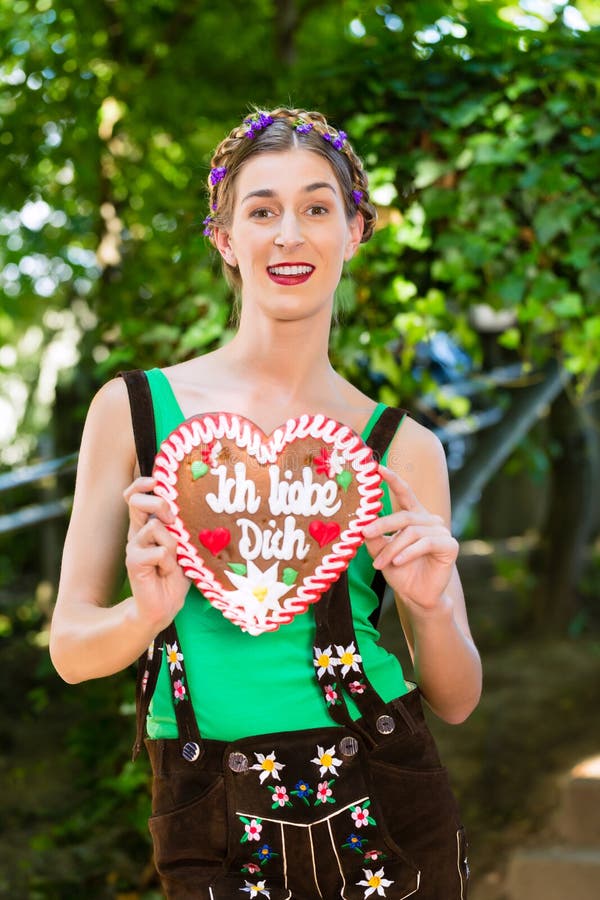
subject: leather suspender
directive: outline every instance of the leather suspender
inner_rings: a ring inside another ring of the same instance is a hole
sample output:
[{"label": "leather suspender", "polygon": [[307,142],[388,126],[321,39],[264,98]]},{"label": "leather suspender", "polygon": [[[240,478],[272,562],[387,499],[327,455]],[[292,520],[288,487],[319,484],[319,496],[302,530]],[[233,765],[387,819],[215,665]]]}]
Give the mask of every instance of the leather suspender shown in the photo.
[{"label": "leather suspender", "polygon": [[[155,420],[151,394],[147,378],[142,369],[118,373],[124,380],[127,388],[138,463],[141,475],[151,476],[156,452]],[[159,673],[164,643],[165,632],[161,632],[146,651],[139,657],[136,681],[136,737],[132,752],[133,761],[139,754],[143,742],[146,717]]]}]

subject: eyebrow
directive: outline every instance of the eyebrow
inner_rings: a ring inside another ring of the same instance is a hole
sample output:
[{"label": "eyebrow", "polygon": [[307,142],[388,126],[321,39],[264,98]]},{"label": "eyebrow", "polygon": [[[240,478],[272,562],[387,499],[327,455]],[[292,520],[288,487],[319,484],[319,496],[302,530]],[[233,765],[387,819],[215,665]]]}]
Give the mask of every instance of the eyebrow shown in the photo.
[{"label": "eyebrow", "polygon": [[[258,189],[247,194],[241,202],[244,203],[248,200],[255,197],[264,198],[272,198],[276,197],[276,192],[271,189]],[[337,193],[333,185],[327,182],[315,182],[306,186],[302,189],[304,193],[310,193],[323,188],[327,188],[335,194]]]}]

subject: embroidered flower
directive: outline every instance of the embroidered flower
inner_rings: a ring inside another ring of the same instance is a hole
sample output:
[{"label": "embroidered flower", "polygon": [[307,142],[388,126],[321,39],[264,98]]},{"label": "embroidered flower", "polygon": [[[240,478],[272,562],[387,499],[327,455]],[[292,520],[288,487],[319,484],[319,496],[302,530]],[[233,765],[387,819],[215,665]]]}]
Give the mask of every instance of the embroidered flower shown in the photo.
[{"label": "embroidered flower", "polygon": [[332,683],[334,684],[324,686],[324,690],[327,703],[329,706],[334,705],[341,705],[336,688],[336,683]]},{"label": "embroidered flower", "polygon": [[172,645],[166,644],[167,654],[167,658],[171,674],[176,669],[182,671],[181,661],[183,661],[183,655],[179,650],[177,642],[174,642]]},{"label": "embroidered flower", "polygon": [[242,891],[248,892],[251,898],[254,897],[261,897],[270,898],[270,892],[266,888],[266,880],[258,881],[255,885],[245,880],[245,887],[239,889]]},{"label": "embroidered flower", "polygon": [[249,861],[242,866],[241,871],[250,874],[254,874],[260,871],[260,866],[256,863]]},{"label": "embroidered flower", "polygon": [[240,820],[244,825],[245,832],[240,841],[242,843],[253,840],[258,841],[262,830],[262,820],[253,818],[249,820],[245,817],[239,816]]},{"label": "embroidered flower", "polygon": [[335,648],[339,656],[339,663],[342,667],[342,676],[344,676],[351,670],[356,671],[360,671],[360,664],[362,661],[362,657],[357,653],[354,641],[346,648],[337,644]]},{"label": "embroidered flower", "polygon": [[247,560],[247,575],[243,575],[227,570],[225,573],[237,590],[224,592],[225,596],[230,603],[240,606],[250,615],[255,617],[259,622],[264,622],[270,612],[280,608],[279,599],[290,590],[293,585],[287,585],[278,581],[278,561],[263,573],[252,561]]},{"label": "embroidered flower", "polygon": [[369,813],[368,808],[370,805],[370,801],[368,800],[361,805],[357,805],[351,808],[351,815],[356,827],[360,828],[369,824],[376,825],[376,821]]},{"label": "embroidered flower", "polygon": [[273,793],[273,798],[272,809],[276,809],[277,807],[292,806],[287,792],[287,788],[283,786],[273,786],[269,785],[267,789]]},{"label": "embroidered flower", "polygon": [[375,849],[365,851],[363,859],[376,862],[380,859],[386,859],[387,857],[383,851]]},{"label": "embroidered flower", "polygon": [[317,787],[316,795],[315,806],[327,803],[336,803],[335,799],[333,796],[333,791],[331,787],[334,783],[334,780],[320,782]]},{"label": "embroidered flower", "polygon": [[173,686],[174,700],[176,704],[180,701],[187,699],[187,693],[186,688],[184,684],[184,678],[174,682]]},{"label": "embroidered flower", "polygon": [[353,833],[351,833],[342,847],[354,850],[360,852],[365,844],[368,842],[365,838]]},{"label": "embroidered flower", "polygon": [[367,888],[364,893],[364,899],[375,893],[380,896],[386,896],[384,888],[388,887],[395,882],[384,878],[384,871],[383,867],[374,873],[369,869],[363,869],[365,879],[357,882],[357,886],[363,886]]},{"label": "embroidered flower", "polygon": [[280,780],[278,772],[286,766],[276,761],[275,754],[275,750],[266,756],[263,753],[253,753],[257,759],[257,763],[250,767],[253,770],[257,770],[261,772],[259,779],[262,784],[269,775],[276,780]]},{"label": "embroidered flower", "polygon": [[330,772],[335,776],[339,775],[336,767],[342,766],[342,760],[336,758],[334,754],[335,752],[335,745],[325,751],[319,744],[317,747],[317,757],[313,758],[311,761],[320,767],[320,775],[323,776],[326,772]]},{"label": "embroidered flower", "polygon": [[268,844],[265,844],[260,847],[257,850],[253,855],[259,859],[261,865],[269,860],[273,857],[280,855],[274,851]]},{"label": "embroidered flower", "polygon": [[317,669],[317,675],[319,679],[323,676],[326,671],[329,674],[334,674],[334,667],[339,664],[339,660],[331,655],[332,653],[332,646],[330,645],[323,650],[317,647],[314,648],[314,652],[315,656],[314,660],[314,664]]},{"label": "embroidered flower", "polygon": [[352,681],[348,686],[351,694],[360,694],[364,693],[365,689],[365,684],[360,681]]},{"label": "embroidered flower", "polygon": [[299,797],[307,805],[309,805],[309,798],[314,792],[309,786],[306,781],[300,780],[295,786],[294,790],[290,792],[291,794]]}]

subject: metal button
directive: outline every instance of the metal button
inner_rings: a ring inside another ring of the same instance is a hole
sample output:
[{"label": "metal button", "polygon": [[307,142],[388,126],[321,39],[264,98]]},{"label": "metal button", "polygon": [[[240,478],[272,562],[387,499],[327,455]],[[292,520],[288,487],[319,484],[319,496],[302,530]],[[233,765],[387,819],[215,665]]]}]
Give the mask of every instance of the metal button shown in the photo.
[{"label": "metal button", "polygon": [[192,762],[196,761],[200,754],[200,746],[195,742],[187,742],[182,749],[182,755],[187,761]]},{"label": "metal button", "polygon": [[379,733],[386,735],[391,733],[395,730],[396,724],[392,716],[386,715],[380,715],[376,722],[376,727]]},{"label": "metal button", "polygon": [[346,757],[351,757],[357,754],[359,749],[358,741],[353,736],[345,736],[340,741],[339,750],[342,755]]},{"label": "metal button", "polygon": [[228,762],[229,768],[234,772],[239,773],[248,771],[249,767],[249,761],[245,754],[238,752],[233,752],[229,755]]}]

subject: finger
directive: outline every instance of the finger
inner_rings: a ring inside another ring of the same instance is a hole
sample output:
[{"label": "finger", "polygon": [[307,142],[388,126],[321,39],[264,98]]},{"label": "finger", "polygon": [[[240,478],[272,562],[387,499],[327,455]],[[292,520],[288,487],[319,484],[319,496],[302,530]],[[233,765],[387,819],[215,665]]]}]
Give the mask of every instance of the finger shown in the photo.
[{"label": "finger", "polygon": [[160,545],[164,546],[174,553],[177,547],[177,538],[158,518],[150,517],[140,530],[133,535],[132,539],[138,546],[143,547],[154,545]]},{"label": "finger", "polygon": [[411,486],[403,479],[392,470],[381,464],[379,464],[379,470],[384,480],[388,485],[396,498],[401,508],[408,510],[423,510],[424,508],[418,499]]},{"label": "finger", "polygon": [[369,538],[385,534],[395,533],[410,525],[424,525],[441,526],[445,525],[444,520],[439,516],[431,514],[425,511],[402,510],[402,511],[379,517],[375,520],[367,525],[363,529],[363,534]]},{"label": "finger", "polygon": [[393,561],[393,565],[398,566],[404,565],[420,557],[432,555],[448,564],[454,563],[458,554],[458,542],[449,534],[443,535],[431,535],[423,537],[411,544],[394,557]]},{"label": "finger", "polygon": [[448,534],[447,529],[442,526],[435,527],[427,526],[418,526],[414,525],[406,528],[394,536],[389,538],[386,545],[375,559],[373,564],[375,568],[384,568],[388,565],[409,546],[417,541],[431,537],[442,537]]},{"label": "finger", "polygon": [[156,479],[145,476],[140,476],[133,481],[125,490],[123,493],[124,498],[128,503],[131,496],[136,493],[149,493],[153,491],[156,486]]},{"label": "finger", "polygon": [[135,574],[139,578],[143,570],[152,571],[158,570],[161,575],[166,575],[174,571],[178,566],[177,559],[167,547],[160,545],[153,545],[142,547],[134,545],[128,550],[126,557],[126,563],[128,571]]},{"label": "finger", "polygon": [[142,528],[151,517],[157,518],[166,524],[172,524],[175,520],[175,516],[171,511],[168,502],[163,498],[158,497],[152,494],[142,493],[132,493],[128,498],[131,532],[135,533]]}]

